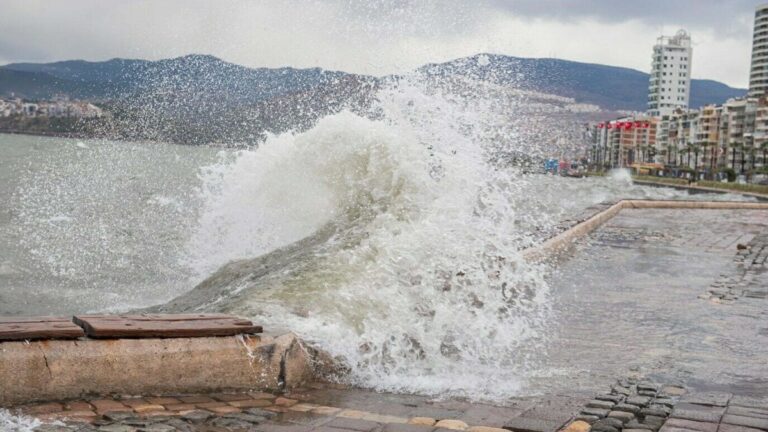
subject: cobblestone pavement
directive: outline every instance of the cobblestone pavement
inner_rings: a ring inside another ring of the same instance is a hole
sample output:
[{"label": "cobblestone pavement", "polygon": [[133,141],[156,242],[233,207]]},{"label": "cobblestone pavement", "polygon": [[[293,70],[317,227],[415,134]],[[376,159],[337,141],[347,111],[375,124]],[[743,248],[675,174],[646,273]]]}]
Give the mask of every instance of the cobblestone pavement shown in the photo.
[{"label": "cobblestone pavement", "polygon": [[18,413],[36,417],[48,423],[35,430],[43,432],[100,431],[111,432],[150,431],[243,431],[282,432],[340,432],[347,431],[430,432],[434,430],[465,430],[471,432],[498,432],[511,421],[523,428],[520,432],[555,431],[568,422],[589,397],[522,398],[510,400],[504,407],[458,401],[441,401],[422,396],[386,394],[336,385],[317,383],[305,388],[278,395],[261,392],[253,393],[95,399],[35,404],[17,408]]},{"label": "cobblestone pavement", "polygon": [[662,385],[646,380],[626,378],[619,380],[606,391],[582,400],[578,398],[529,398],[513,400],[505,407],[454,401],[436,401],[417,396],[384,394],[323,384],[317,384],[282,395],[259,393],[84,400],[31,405],[18,409],[25,414],[37,416],[48,422],[35,430],[41,432],[80,432],[189,431],[229,432],[239,431],[284,432],[556,432],[766,432],[768,426],[768,391],[762,397],[746,396],[720,391],[688,392],[678,385]]},{"label": "cobblestone pavement", "polygon": [[768,232],[755,236],[749,242],[737,244],[738,251],[734,259],[736,271],[731,274],[721,274],[717,281],[711,285],[707,293],[703,297],[714,301],[729,302],[745,297],[764,299],[768,298]]}]

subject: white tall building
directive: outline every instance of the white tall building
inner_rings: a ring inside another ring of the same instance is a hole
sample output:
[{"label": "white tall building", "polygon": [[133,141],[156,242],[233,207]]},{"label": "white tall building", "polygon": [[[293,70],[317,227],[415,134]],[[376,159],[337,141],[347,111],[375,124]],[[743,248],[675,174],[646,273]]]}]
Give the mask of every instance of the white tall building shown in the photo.
[{"label": "white tall building", "polygon": [[757,97],[765,95],[768,88],[768,4],[756,7],[754,23],[752,54],[750,75],[749,96],[753,97]]},{"label": "white tall building", "polygon": [[648,115],[659,116],[668,115],[677,108],[687,109],[689,104],[690,90],[690,80],[692,53],[691,38],[685,30],[680,30],[673,36],[660,36],[654,46],[653,53],[652,67],[649,84],[648,109]]}]

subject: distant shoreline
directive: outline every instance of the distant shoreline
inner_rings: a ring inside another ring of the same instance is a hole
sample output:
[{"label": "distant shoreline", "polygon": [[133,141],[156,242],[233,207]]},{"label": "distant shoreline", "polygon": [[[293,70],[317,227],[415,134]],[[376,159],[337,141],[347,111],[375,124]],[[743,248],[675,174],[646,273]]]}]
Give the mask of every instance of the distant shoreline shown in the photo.
[{"label": "distant shoreline", "polygon": [[17,135],[41,136],[50,137],[70,138],[93,139],[99,139],[99,137],[93,136],[85,136],[81,134],[73,133],[62,132],[44,131],[32,131],[24,130],[8,129],[4,129],[0,128],[0,134]]},{"label": "distant shoreline", "polygon": [[217,143],[209,143],[193,144],[189,143],[165,141],[147,140],[130,140],[118,137],[96,136],[90,136],[82,134],[44,131],[37,132],[0,129],[0,135],[12,135],[33,136],[49,138],[81,139],[84,140],[105,140],[126,143],[139,143],[166,144],[184,146],[202,146],[216,148],[239,149],[257,148],[257,146],[244,144],[240,145]]}]

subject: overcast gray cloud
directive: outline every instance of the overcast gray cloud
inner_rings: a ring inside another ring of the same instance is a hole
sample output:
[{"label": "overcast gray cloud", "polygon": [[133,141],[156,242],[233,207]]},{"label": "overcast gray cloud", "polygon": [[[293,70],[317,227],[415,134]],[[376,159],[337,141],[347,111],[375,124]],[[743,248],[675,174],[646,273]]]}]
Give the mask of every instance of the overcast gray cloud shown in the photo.
[{"label": "overcast gray cloud", "polygon": [[97,60],[119,57],[157,59],[193,53],[211,54],[246,66],[320,67],[372,74],[399,73],[428,62],[443,61],[484,51],[530,57],[555,57],[648,70],[651,48],[659,33],[671,34],[685,26],[695,39],[693,77],[717,79],[739,87],[747,85],[754,1],[681,0],[626,2],[599,0],[485,0],[481,1],[439,0],[303,0],[222,1],[182,0],[151,1],[145,0],[0,0],[0,63],[23,61],[49,61],[78,58]]}]

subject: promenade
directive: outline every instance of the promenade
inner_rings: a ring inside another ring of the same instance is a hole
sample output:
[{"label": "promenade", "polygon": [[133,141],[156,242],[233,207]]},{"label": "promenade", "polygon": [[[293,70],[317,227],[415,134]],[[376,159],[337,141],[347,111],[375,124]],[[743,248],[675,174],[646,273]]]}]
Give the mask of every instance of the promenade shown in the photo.
[{"label": "promenade", "polygon": [[152,431],[374,432],[425,432],[459,430],[474,432],[554,432],[562,429],[571,432],[646,432],[751,432],[768,431],[768,315],[768,210],[627,208],[560,255],[550,278],[552,311],[545,339],[529,353],[537,365],[518,396],[488,404],[448,398],[380,393],[333,384],[312,383],[282,392],[220,392],[205,394],[118,395],[84,397],[75,400],[49,401],[13,407],[9,410],[47,422],[35,430],[48,432],[97,431],[115,432]]}]

